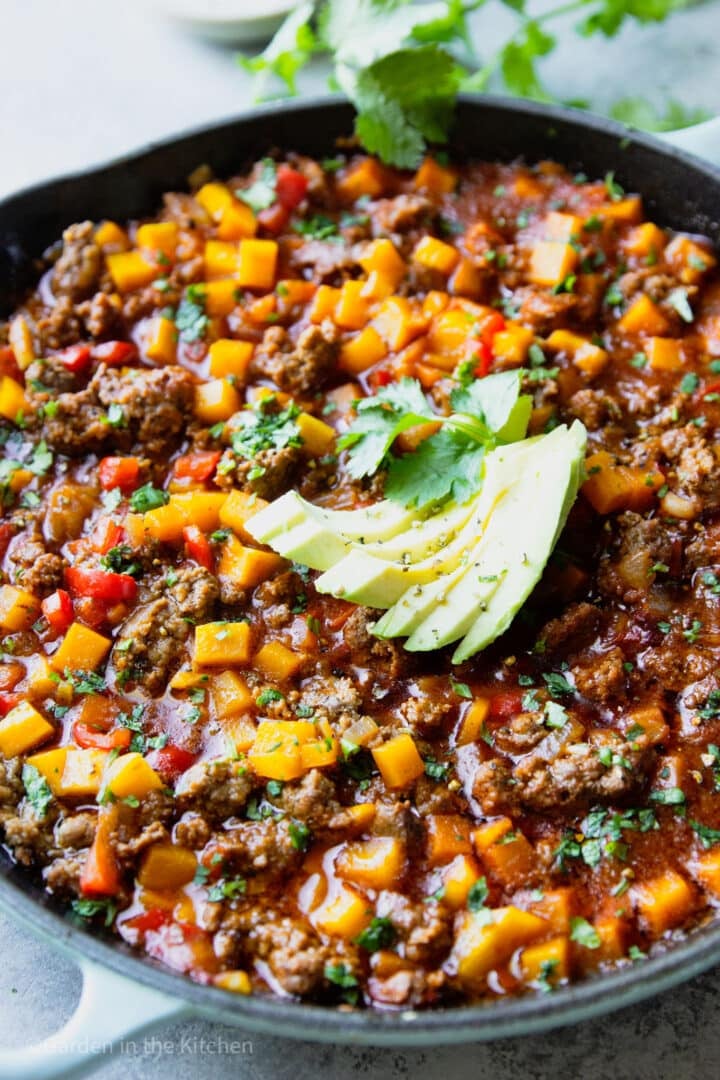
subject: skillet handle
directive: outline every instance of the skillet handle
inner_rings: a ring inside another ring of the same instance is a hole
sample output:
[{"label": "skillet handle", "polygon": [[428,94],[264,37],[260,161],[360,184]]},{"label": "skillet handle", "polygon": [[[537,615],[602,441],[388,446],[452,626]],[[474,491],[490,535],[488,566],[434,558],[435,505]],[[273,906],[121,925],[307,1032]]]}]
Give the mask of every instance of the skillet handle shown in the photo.
[{"label": "skillet handle", "polygon": [[720,167],[720,116],[689,127],[674,131],[663,133],[658,136],[662,141],[678,149],[694,155],[713,165]]},{"label": "skillet handle", "polygon": [[0,1051],[0,1080],[68,1080],[86,1075],[100,1064],[103,1058],[113,1053],[133,1053],[143,1049],[143,1042],[132,1043],[135,1038],[144,1035],[161,1022],[190,1015],[191,1011],[186,1005],[160,992],[152,990],[85,959],[79,961],[83,979],[82,991],[76,1010],[63,1028],[34,1046]]}]

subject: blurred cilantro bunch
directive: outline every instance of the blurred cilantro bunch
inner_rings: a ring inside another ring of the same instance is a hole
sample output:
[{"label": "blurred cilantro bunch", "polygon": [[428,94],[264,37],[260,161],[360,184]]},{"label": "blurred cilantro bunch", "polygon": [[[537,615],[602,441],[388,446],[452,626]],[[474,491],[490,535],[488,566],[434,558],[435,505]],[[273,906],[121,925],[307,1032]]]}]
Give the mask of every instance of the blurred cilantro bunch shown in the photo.
[{"label": "blurred cilantro bunch", "polygon": [[[535,10],[533,0],[501,0],[517,20],[509,37],[493,55],[481,58],[476,51],[468,28],[468,15],[482,7],[487,0],[431,0],[417,4],[410,0],[317,0],[298,4],[263,53],[251,59],[241,58],[242,64],[256,75],[256,96],[262,98],[276,96],[278,79],[288,95],[297,93],[296,75],[316,55],[329,54],[335,67],[331,85],[345,93],[357,110],[356,133],[365,148],[390,164],[409,168],[418,165],[428,142],[443,142],[446,136],[458,91],[483,91],[491,84],[516,95],[543,101],[553,100],[539,77],[539,61],[553,51],[558,41],[550,28],[560,18],[577,12],[576,30],[580,35],[614,37],[627,22],[656,23],[688,5],[688,0],[569,0],[554,7]],[[671,101],[665,114],[658,114],[644,99],[626,98],[616,104],[613,114],[623,122],[655,130],[686,126],[705,118],[704,110],[687,110]]]}]

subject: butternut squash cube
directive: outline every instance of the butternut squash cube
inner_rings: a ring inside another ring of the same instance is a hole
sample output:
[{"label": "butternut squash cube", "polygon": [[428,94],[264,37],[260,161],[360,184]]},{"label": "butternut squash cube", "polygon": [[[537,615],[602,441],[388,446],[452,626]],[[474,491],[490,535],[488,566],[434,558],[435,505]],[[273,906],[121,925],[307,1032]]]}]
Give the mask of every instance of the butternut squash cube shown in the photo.
[{"label": "butternut squash cube", "polygon": [[95,242],[102,250],[111,249],[119,251],[127,250],[131,245],[127,232],[116,223],[107,219],[97,227],[94,236]]},{"label": "butternut squash cube", "polygon": [[490,708],[490,700],[486,697],[477,697],[469,704],[462,715],[456,734],[456,745],[461,746],[475,742],[481,737],[484,724]]},{"label": "butternut squash cube", "polygon": [[383,301],[373,322],[374,327],[388,346],[391,351],[399,351],[407,345],[426,328],[427,322],[406,297],[392,296]]},{"label": "butternut squash cube", "polygon": [[336,307],[340,298],[340,289],[326,285],[320,285],[315,294],[309,313],[310,321],[315,324],[321,323],[327,318],[332,318]]},{"label": "butternut squash cube", "polygon": [[493,336],[492,347],[495,358],[495,368],[501,370],[523,366],[526,362],[529,349],[534,339],[534,334],[531,330],[516,323],[508,323],[504,330],[499,331]]},{"label": "butternut squash cube", "polygon": [[222,378],[228,376],[232,376],[241,383],[245,381],[249,364],[253,354],[254,346],[253,342],[228,339],[219,339],[211,344],[209,350],[209,373],[215,378]]},{"label": "butternut squash cube", "polygon": [[361,295],[365,300],[372,301],[378,301],[383,300],[393,295],[396,290],[392,277],[379,271],[372,271],[368,276],[366,281],[362,284]]},{"label": "butternut squash cube", "polygon": [[251,208],[238,200],[233,199],[231,204],[221,213],[217,231],[218,238],[222,241],[235,241],[255,237],[257,230],[257,220]]},{"label": "butternut squash cube", "polygon": [[10,710],[0,722],[0,752],[7,759],[20,755],[48,740],[54,733],[54,729],[47,719],[27,701],[23,701]]},{"label": "butternut squash cube", "polygon": [[570,244],[553,241],[539,241],[532,246],[528,275],[528,279],[535,284],[547,286],[555,286],[563,282],[576,267],[578,259],[578,253]]},{"label": "butternut squash cube", "polygon": [[367,274],[379,273],[396,287],[404,277],[407,271],[407,265],[392,241],[386,238],[381,238],[371,241],[363,250],[358,261]]},{"label": "butternut squash cube", "polygon": [[240,588],[252,589],[272,575],[284,565],[284,560],[274,553],[244,546],[232,535],[224,544],[218,567],[218,576],[231,578]]},{"label": "butternut squash cube", "polygon": [[230,720],[226,727],[226,734],[238,753],[244,754],[251,748],[255,740],[257,729],[255,722],[249,716],[241,716]]},{"label": "butternut squash cube", "polygon": [[372,907],[367,899],[348,886],[341,885],[334,894],[313,912],[312,921],[318,930],[331,936],[338,936],[350,941],[356,938],[368,925],[372,917]]},{"label": "butternut squash cube", "polygon": [[175,844],[161,842],[153,845],[147,850],[138,873],[138,882],[143,888],[155,890],[176,890],[192,881],[197,869],[197,857],[191,850]]},{"label": "butternut squash cube", "polygon": [[460,259],[460,253],[455,247],[436,238],[429,236],[425,236],[419,242],[413,251],[413,260],[428,269],[436,271],[445,275],[449,275],[458,263]]},{"label": "butternut squash cube", "polygon": [[713,269],[717,264],[717,259],[707,247],[696,242],[687,236],[676,235],[668,245],[665,251],[665,258],[684,284],[698,284],[706,273]]},{"label": "butternut squash cube", "polygon": [[632,195],[618,201],[610,203],[600,207],[595,211],[598,216],[607,220],[622,223],[636,223],[642,218],[642,203],[640,197],[636,195]]},{"label": "butternut squash cube", "polygon": [[373,757],[387,788],[401,788],[407,786],[424,773],[424,764],[411,735],[407,733],[398,735],[372,750]]},{"label": "butternut squash cube", "polygon": [[623,334],[654,336],[661,336],[669,330],[669,323],[662,311],[648,296],[643,293],[638,296],[620,319],[618,323],[618,328]]},{"label": "butternut squash cube", "polygon": [[627,930],[625,920],[613,915],[599,915],[594,922],[594,929],[600,938],[601,944],[595,952],[596,961],[615,961],[626,955],[627,947]]},{"label": "butternut squash cube", "polygon": [[542,978],[546,982],[552,985],[568,979],[570,972],[570,944],[567,936],[558,936],[540,944],[532,945],[522,950],[520,958],[520,969],[525,980],[529,982],[536,982]]},{"label": "butternut squash cube", "polygon": [[547,339],[546,343],[549,348],[566,353],[572,360],[575,366],[590,378],[594,378],[602,372],[609,362],[609,356],[606,350],[584,337],[566,330],[554,330]]},{"label": "butternut squash cube", "polygon": [[568,886],[562,886],[555,889],[544,891],[542,897],[533,900],[530,906],[532,912],[547,920],[548,928],[553,932],[559,935],[568,935],[570,931],[570,920],[575,913],[576,897],[575,889]]},{"label": "butternut squash cube", "polygon": [[210,683],[210,694],[215,714],[221,719],[238,716],[255,710],[255,700],[245,680],[233,670],[226,670],[212,676]]},{"label": "butternut squash cube", "polygon": [[194,198],[214,221],[218,221],[223,213],[233,202],[234,198],[228,186],[220,182],[212,181],[201,186],[195,194]]},{"label": "butternut squash cube", "polygon": [[716,848],[697,857],[694,866],[694,875],[711,895],[720,899],[720,848]]},{"label": "butternut squash cube", "polygon": [[427,831],[427,857],[430,866],[437,866],[448,862],[458,855],[472,853],[469,825],[465,819],[458,815],[433,814],[426,817]]},{"label": "butternut squash cube", "polygon": [[269,505],[266,501],[253,494],[237,490],[232,490],[227,497],[219,513],[219,522],[221,526],[231,528],[239,538],[248,541],[252,541],[252,537],[246,531],[245,526],[247,521],[256,514]]},{"label": "butternut squash cube", "polygon": [[117,757],[106,769],[104,780],[104,791],[109,792],[118,800],[133,798],[142,799],[152,792],[163,789],[163,781],[141,753],[130,752]]},{"label": "butternut squash cube", "polygon": [[73,622],[69,628],[60,646],[50,659],[50,663],[53,669],[61,674],[68,668],[72,670],[94,670],[102,663],[112,644],[111,640],[79,622]]},{"label": "butternut squash cube", "polygon": [[650,368],[655,371],[678,372],[684,370],[685,362],[683,354],[682,342],[678,339],[659,337],[652,337],[645,345],[644,351],[648,358]]},{"label": "butternut squash cube", "polygon": [[238,276],[239,284],[244,287],[266,290],[273,288],[275,281],[276,268],[278,253],[278,245],[276,241],[263,239],[242,239],[239,246]]},{"label": "butternut squash cube", "polygon": [[148,260],[140,251],[132,250],[133,251],[113,253],[106,256],[107,266],[116,289],[121,293],[125,293],[137,290],[149,284],[158,276],[160,272],[156,264]]},{"label": "butternut squash cube", "polygon": [[273,721],[265,720],[259,724],[253,745],[248,752],[248,760],[254,772],[259,776],[284,781],[296,779],[303,775],[305,771],[301,755],[301,746],[315,738],[315,725],[306,721]]},{"label": "butternut squash cube", "polygon": [[336,873],[342,878],[363,888],[378,890],[397,888],[405,867],[405,852],[403,846],[396,837],[374,837],[363,841],[353,841],[345,845],[336,858],[335,865]]},{"label": "butternut squash cube", "polygon": [[3,630],[12,632],[26,630],[30,628],[40,615],[40,603],[34,595],[26,590],[12,585],[1,585],[0,590],[0,626]]},{"label": "butternut squash cube", "polygon": [[359,330],[363,328],[369,319],[369,305],[363,294],[364,282],[355,280],[348,280],[342,285],[334,313],[334,320],[339,327],[351,330]]},{"label": "butternut squash cube", "polygon": [[375,198],[383,192],[385,184],[385,172],[376,158],[366,157],[352,165],[340,175],[336,181],[336,191],[340,198],[346,202],[351,203],[364,196]]},{"label": "butternut squash cube", "polygon": [[142,515],[143,525],[143,530],[153,538],[164,543],[179,543],[182,538],[183,529],[188,525],[187,516],[178,505],[170,502],[165,505],[157,507],[147,512]]},{"label": "butternut squash cube", "polygon": [[359,803],[345,809],[346,813],[351,820],[351,827],[357,831],[362,831],[369,827],[374,819],[376,814],[376,807],[374,803]]},{"label": "butternut squash cube", "polygon": [[194,524],[203,532],[210,532],[218,528],[221,513],[228,496],[223,492],[204,491],[200,490],[184,493],[176,493],[171,495],[169,505],[178,511],[185,518],[185,524]]},{"label": "butternut squash cube", "polygon": [[251,657],[251,628],[247,622],[213,622],[196,626],[194,643],[193,662],[199,666],[226,666],[230,664],[247,664]]},{"label": "butternut squash cube", "polygon": [[471,887],[481,878],[481,871],[479,865],[472,855],[464,854],[459,854],[444,868],[443,875],[444,901],[456,911],[466,906]]},{"label": "butternut squash cube", "polygon": [[424,160],[415,175],[413,183],[416,189],[425,190],[435,195],[449,194],[454,191],[458,183],[459,175],[456,170],[440,164],[432,157],[428,155]]},{"label": "butternut squash cube", "polygon": [[547,934],[547,924],[545,920],[531,913],[523,911],[512,905],[486,912],[466,913],[456,934],[451,956],[459,978],[464,983],[474,983],[483,980],[489,972],[507,962],[516,950]]},{"label": "butternut squash cube", "polygon": [[252,985],[250,977],[247,972],[240,970],[234,970],[221,972],[213,977],[213,981],[214,985],[229,992],[245,995],[250,995],[252,992]]},{"label": "butternut squash cube", "polygon": [[453,295],[468,297],[472,299],[479,299],[482,294],[485,280],[482,272],[470,259],[462,257],[458,263],[450,280],[450,289]]},{"label": "butternut squash cube", "polygon": [[541,226],[544,239],[557,242],[568,243],[579,234],[582,228],[582,219],[576,215],[555,211],[551,211],[545,218]]},{"label": "butternut squash cube", "polygon": [[652,935],[658,937],[685,922],[696,906],[696,899],[693,889],[685,878],[674,870],[667,870],[659,876],[633,886],[631,890],[632,899],[643,923]]},{"label": "butternut squash cube", "polygon": [[4,375],[0,377],[0,416],[14,423],[22,416],[30,412],[31,406],[25,394],[23,386],[10,376]]},{"label": "butternut squash cube", "polygon": [[306,743],[301,746],[301,761],[304,769],[329,767],[338,761],[338,743],[327,723],[327,730],[322,739],[317,739]]},{"label": "butternut squash cube", "polygon": [[358,375],[383,359],[387,354],[387,346],[378,332],[373,326],[367,326],[354,337],[343,342],[340,352],[340,368],[352,375]]},{"label": "butternut squash cube", "polygon": [[8,340],[18,366],[23,371],[33,362],[35,355],[33,340],[29,325],[24,316],[18,315],[10,320],[8,335]]},{"label": "butternut squash cube", "polygon": [[57,787],[57,794],[62,797],[75,798],[94,797],[99,793],[103,776],[103,772],[109,757],[109,751],[94,749],[82,749],[68,748],[61,779]]},{"label": "butternut squash cube", "polygon": [[335,432],[333,428],[319,419],[307,413],[302,412],[297,418],[296,422],[302,438],[304,450],[313,457],[321,457],[330,452],[335,444]]},{"label": "butternut squash cube", "polygon": [[[523,834],[513,829],[511,821],[507,818],[474,831],[473,838],[476,849],[481,855],[483,863],[496,879],[508,889],[520,887],[533,871],[536,864],[536,859],[534,850]],[[488,842],[491,832],[493,836],[492,842]]]},{"label": "butternut squash cube", "polygon": [[210,425],[226,421],[240,409],[242,404],[238,391],[228,379],[218,378],[196,386],[194,409],[196,417],[203,423]]},{"label": "butternut squash cube", "polygon": [[208,240],[205,245],[204,254],[206,277],[210,280],[225,279],[235,277],[237,286],[237,275],[239,263],[239,245],[233,242],[216,240]]},{"label": "butternut squash cube", "polygon": [[138,247],[148,250],[156,258],[158,253],[167,259],[173,261],[175,257],[178,239],[178,226],[176,222],[157,222],[142,225],[138,228],[136,238]]},{"label": "butternut squash cube", "polygon": [[59,747],[54,749],[38,753],[27,758],[27,764],[36,768],[46,781],[52,793],[57,796],[61,794],[62,779],[69,747]]},{"label": "butternut squash cube", "polygon": [[176,358],[178,334],[175,324],[171,319],[161,316],[154,318],[151,326],[150,333],[145,346],[145,352],[149,359],[164,364],[173,364]]},{"label": "butternut squash cube", "polygon": [[236,279],[228,278],[221,278],[204,283],[205,309],[208,316],[215,317],[223,317],[228,315],[237,307],[241,293]]},{"label": "butternut squash cube", "polygon": [[661,254],[667,243],[667,238],[665,232],[655,224],[651,222],[644,222],[631,230],[624,243],[625,249],[629,254],[640,258],[655,257]]},{"label": "butternut squash cube", "polygon": [[304,657],[276,640],[265,643],[256,654],[254,658],[254,666],[273,680],[281,682],[290,678],[301,668],[304,662]]},{"label": "butternut squash cube", "polygon": [[663,475],[658,471],[627,467],[617,463],[612,455],[605,451],[599,451],[587,457],[585,465],[587,478],[582,487],[582,492],[597,512],[601,514],[606,514],[625,509],[640,511],[650,508],[655,501],[656,493],[665,481]]}]

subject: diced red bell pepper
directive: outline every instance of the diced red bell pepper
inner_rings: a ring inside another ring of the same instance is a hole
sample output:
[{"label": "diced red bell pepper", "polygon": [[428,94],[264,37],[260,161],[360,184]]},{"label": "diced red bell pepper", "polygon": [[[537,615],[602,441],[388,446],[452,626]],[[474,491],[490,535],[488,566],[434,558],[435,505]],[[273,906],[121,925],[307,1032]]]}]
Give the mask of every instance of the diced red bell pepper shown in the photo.
[{"label": "diced red bell pepper", "polygon": [[198,451],[179,457],[174,464],[174,474],[177,479],[188,479],[198,482],[203,482],[209,479],[214,473],[221,456],[221,451]]},{"label": "diced red bell pepper", "polygon": [[107,341],[94,346],[92,350],[92,355],[94,359],[108,365],[121,365],[129,362],[137,358],[138,352],[137,348],[133,343],[120,341]]},{"label": "diced red bell pepper", "polygon": [[522,700],[525,693],[521,690],[513,690],[496,693],[491,699],[489,711],[489,717],[492,719],[500,719],[504,720],[523,711],[522,706]]},{"label": "diced red bell pepper", "polygon": [[12,348],[8,346],[0,346],[0,375],[4,375],[9,376],[17,381],[22,382],[22,373],[16,361],[14,352]]},{"label": "diced red bell pepper", "polygon": [[74,617],[73,603],[69,593],[62,589],[58,589],[41,602],[41,610],[51,629],[57,634],[61,634],[65,632],[73,621]]},{"label": "diced red bell pepper", "polygon": [[109,732],[104,732],[81,721],[76,721],[72,729],[75,743],[83,749],[91,749],[111,750],[115,749],[126,750],[130,745],[132,738],[132,732],[126,728],[117,728]]},{"label": "diced red bell pepper", "polygon": [[174,780],[189,769],[196,761],[197,755],[172,743],[168,744],[162,748],[154,751],[147,755],[147,762],[163,776]]},{"label": "diced red bell pepper", "polygon": [[123,927],[132,929],[141,934],[145,934],[149,932],[157,931],[170,922],[171,917],[171,913],[161,908],[151,908],[139,915],[133,917],[123,922]]},{"label": "diced red bell pepper", "polygon": [[197,563],[208,571],[212,571],[214,563],[212,548],[208,539],[197,526],[193,525],[183,528],[183,537],[188,555]]},{"label": "diced red bell pepper", "polygon": [[122,542],[124,535],[124,531],[122,526],[108,516],[104,516],[99,519],[96,524],[89,539],[93,550],[101,554],[105,554],[112,548],[117,546]]},{"label": "diced red bell pepper", "polygon": [[15,528],[10,522],[0,523],[0,559],[4,557],[7,551],[9,545],[16,532]]},{"label": "diced red bell pepper", "polygon": [[368,379],[369,384],[374,388],[387,386],[396,380],[393,373],[390,369],[382,368],[371,373]]},{"label": "diced red bell pepper", "polygon": [[74,567],[68,567],[65,572],[66,580],[71,591],[75,594],[109,602],[133,603],[137,594],[137,583],[133,577],[127,574],[85,569]]},{"label": "diced red bell pepper", "polygon": [[704,386],[701,392],[701,397],[706,397],[712,394],[720,394],[720,379],[718,380],[714,380]]},{"label": "diced red bell pepper", "polygon": [[109,810],[105,809],[100,810],[94,839],[87,856],[80,878],[81,893],[86,896],[111,896],[117,893],[120,887],[120,873],[111,838],[116,816],[114,807]]},{"label": "diced red bell pepper", "polygon": [[17,706],[23,700],[25,695],[21,693],[4,692],[0,694],[0,716],[5,716],[9,711]]},{"label": "diced red bell pepper", "polygon": [[125,494],[129,494],[137,487],[140,469],[140,461],[135,457],[104,457],[99,464],[98,473],[101,487],[105,490],[119,488]]},{"label": "diced red bell pepper", "polygon": [[495,335],[506,328],[506,321],[500,312],[493,312],[483,321],[479,334],[481,341],[490,345]]},{"label": "diced red bell pepper", "polygon": [[276,191],[278,201],[285,209],[292,211],[299,205],[306,196],[309,180],[298,171],[287,165],[282,164],[277,168]]},{"label": "diced red bell pepper", "polygon": [[82,345],[78,344],[67,348],[55,354],[55,359],[59,360],[68,370],[75,374],[80,374],[88,369],[92,361],[92,356],[90,347],[86,345]]},{"label": "diced red bell pepper", "polygon": [[473,374],[478,378],[483,378],[488,374],[491,368],[493,357],[493,352],[491,346],[481,341],[478,346],[475,352],[474,357],[477,363],[474,369]]},{"label": "diced red bell pepper", "polygon": [[287,227],[291,212],[278,201],[270,207],[262,210],[258,213],[257,218],[259,225],[268,232],[274,235],[278,235]]}]

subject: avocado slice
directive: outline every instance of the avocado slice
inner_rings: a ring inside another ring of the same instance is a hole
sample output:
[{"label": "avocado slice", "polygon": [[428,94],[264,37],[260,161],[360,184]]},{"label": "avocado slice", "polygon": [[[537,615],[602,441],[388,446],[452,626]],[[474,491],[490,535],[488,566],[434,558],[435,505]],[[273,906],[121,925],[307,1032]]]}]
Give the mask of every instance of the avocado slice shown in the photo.
[{"label": "avocado slice", "polygon": [[297,563],[318,570],[327,570],[345,557],[352,550],[352,542],[333,532],[324,522],[308,518],[271,538],[269,544],[276,553]]},{"label": "avocado slice", "polygon": [[[584,428],[576,424],[569,434],[566,428],[559,428],[552,433],[501,449],[488,456],[484,491],[487,497],[494,498],[493,511],[488,525],[459,566],[430,584],[408,590],[376,624],[373,632],[380,637],[411,636],[407,648],[434,648],[453,640],[472,627],[481,604],[488,605],[508,575],[508,568],[502,561],[491,564],[480,559],[482,553],[503,551],[497,542],[499,513],[502,506],[504,519],[509,508],[504,498],[520,485],[521,513],[524,517],[518,534],[522,537],[526,528],[527,515],[523,509],[536,495],[528,491],[527,477],[541,475],[557,453],[563,458],[572,458],[573,479],[564,485],[568,490],[567,506],[563,503],[562,513],[566,515],[575,496],[584,447]],[[427,638],[419,633],[423,623],[432,636]]]},{"label": "avocado slice", "polygon": [[[533,521],[533,528],[524,552],[525,560],[515,561],[486,608],[478,617],[456,649],[452,659],[458,665],[485,647],[504,633],[540,578],[564,525],[577,495],[585,455],[586,435],[584,427],[577,421],[567,433],[567,454],[573,457],[556,458],[553,464],[548,461],[543,472],[542,485],[536,491],[533,506],[538,509],[534,512],[525,506],[524,521]],[[512,545],[517,559],[517,544]],[[553,508],[557,508],[555,520],[552,515]]]}]

